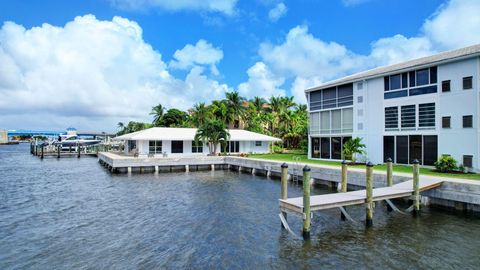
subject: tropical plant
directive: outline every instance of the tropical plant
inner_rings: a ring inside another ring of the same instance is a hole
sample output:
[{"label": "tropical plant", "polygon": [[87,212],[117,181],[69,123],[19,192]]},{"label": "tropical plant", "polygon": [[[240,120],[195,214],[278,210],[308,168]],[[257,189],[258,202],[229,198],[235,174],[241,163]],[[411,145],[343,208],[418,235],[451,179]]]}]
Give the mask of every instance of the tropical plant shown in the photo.
[{"label": "tropical plant", "polygon": [[193,125],[197,127],[203,125],[207,120],[212,118],[213,115],[211,111],[205,104],[204,102],[201,102],[194,105],[193,109],[191,109],[190,114],[190,119]]},{"label": "tropical plant", "polygon": [[363,150],[366,146],[362,142],[362,138],[356,137],[349,140],[343,144],[343,152],[344,158],[350,160],[355,164],[356,162],[357,154],[365,154],[365,151]]},{"label": "tropical plant", "polygon": [[225,144],[229,140],[230,136],[229,132],[227,131],[224,123],[218,120],[210,120],[201,125],[197,130],[195,137],[195,143],[200,141],[208,145],[210,155],[216,155],[217,151],[217,146],[220,144]]},{"label": "tropical plant", "polygon": [[452,157],[448,155],[442,155],[434,164],[435,167],[437,171],[447,173],[447,172],[451,172],[457,169],[457,161]]},{"label": "tropical plant", "polygon": [[187,121],[189,116],[186,112],[173,108],[174,109],[169,109],[162,117],[159,124],[163,127],[179,127],[184,126],[185,122]]},{"label": "tropical plant", "polygon": [[154,116],[153,122],[154,126],[160,126],[161,120],[165,112],[165,107],[162,106],[164,105],[159,104],[153,107],[152,106],[152,110],[150,114]]}]

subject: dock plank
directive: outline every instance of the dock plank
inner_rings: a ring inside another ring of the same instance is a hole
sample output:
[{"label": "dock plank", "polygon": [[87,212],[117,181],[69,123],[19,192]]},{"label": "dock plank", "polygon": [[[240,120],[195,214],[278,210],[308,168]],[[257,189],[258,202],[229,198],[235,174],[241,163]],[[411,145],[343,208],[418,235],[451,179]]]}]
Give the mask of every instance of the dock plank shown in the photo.
[{"label": "dock plank", "polygon": [[[310,197],[310,203],[311,211],[315,211],[344,206],[362,204],[366,202],[366,190],[359,190],[350,192],[316,195]],[[411,196],[413,193],[413,180],[409,180],[392,186],[392,187],[373,188],[373,201],[379,201],[388,199],[401,198]],[[292,211],[302,213],[303,211],[303,197],[298,197],[294,198],[290,198],[285,200],[281,199],[279,201],[280,207]],[[425,191],[440,186],[444,180],[423,179],[420,182],[420,191]]]}]

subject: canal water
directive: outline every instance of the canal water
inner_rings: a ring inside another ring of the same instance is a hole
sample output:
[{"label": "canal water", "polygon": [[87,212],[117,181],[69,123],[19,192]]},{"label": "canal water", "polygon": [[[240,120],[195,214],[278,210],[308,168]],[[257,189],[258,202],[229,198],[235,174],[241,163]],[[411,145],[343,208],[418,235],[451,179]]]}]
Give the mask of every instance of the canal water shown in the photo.
[{"label": "canal water", "polygon": [[[227,171],[153,174],[113,175],[100,166],[95,158],[47,158],[43,160],[29,155],[28,144],[0,146],[0,269],[192,269],[360,269],[367,268],[392,269],[478,269],[480,262],[480,218],[438,210],[423,209],[419,218],[393,213],[387,213],[383,206],[376,207],[373,228],[367,230],[364,226],[364,208],[351,206],[348,210],[359,223],[340,222],[338,210],[325,211],[313,217],[312,242],[305,242],[297,239],[281,228],[278,214],[279,180]],[[287,218],[292,229],[300,235],[301,218],[291,215]],[[301,196],[301,187],[293,184],[289,186],[289,196]],[[312,194],[332,192],[321,187],[315,187]]]}]

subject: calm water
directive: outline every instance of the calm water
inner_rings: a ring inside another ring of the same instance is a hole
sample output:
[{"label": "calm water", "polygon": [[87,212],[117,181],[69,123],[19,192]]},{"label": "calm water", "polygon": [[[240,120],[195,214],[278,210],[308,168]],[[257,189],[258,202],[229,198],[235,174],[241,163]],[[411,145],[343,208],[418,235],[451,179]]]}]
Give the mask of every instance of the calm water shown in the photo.
[{"label": "calm water", "polygon": [[[0,269],[156,269],[160,268],[269,269],[351,268],[414,269],[478,269],[480,262],[480,218],[429,209],[424,209],[420,218],[414,219],[410,215],[388,214],[381,206],[376,209],[373,229],[366,230],[362,224],[352,224],[339,221],[339,212],[334,210],[323,212],[313,218],[312,237],[319,239],[306,243],[296,239],[281,229],[278,214],[279,181],[255,176],[227,171],[132,175],[111,175],[92,158],[39,159],[28,155],[28,144],[12,146],[0,146]],[[290,227],[300,234],[302,220],[294,216],[289,216]],[[352,207],[348,209],[356,220],[364,220],[364,208]],[[293,185],[289,187],[289,196],[299,196],[302,188]],[[327,193],[326,189],[315,188],[313,193]]]}]

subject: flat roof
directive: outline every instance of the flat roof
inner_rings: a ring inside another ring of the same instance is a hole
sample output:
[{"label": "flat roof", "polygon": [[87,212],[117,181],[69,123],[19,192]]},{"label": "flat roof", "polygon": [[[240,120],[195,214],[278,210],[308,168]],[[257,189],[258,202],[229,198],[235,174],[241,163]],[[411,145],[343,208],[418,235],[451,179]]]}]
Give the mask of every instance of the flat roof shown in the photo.
[{"label": "flat roof", "polygon": [[384,66],[361,72],[324,83],[318,86],[305,90],[306,93],[342,84],[351,83],[361,80],[374,78],[402,71],[406,69],[410,69],[427,65],[451,62],[461,59],[480,56],[480,43],[475,45],[445,52],[404,62],[387,66]]},{"label": "flat roof", "polygon": [[[190,140],[194,140],[197,129],[195,128],[177,128],[159,127],[155,127],[131,133],[122,135],[114,138],[114,140]],[[230,135],[230,141],[281,141],[281,139],[245,130],[237,129],[231,129],[228,131]]]}]

